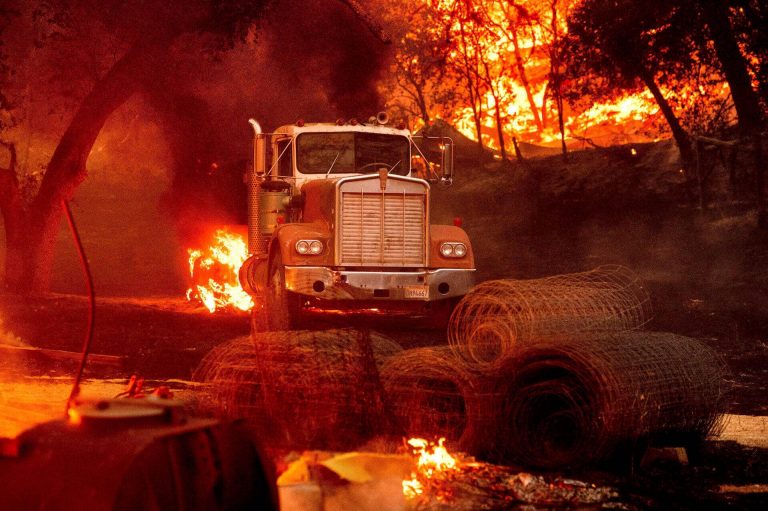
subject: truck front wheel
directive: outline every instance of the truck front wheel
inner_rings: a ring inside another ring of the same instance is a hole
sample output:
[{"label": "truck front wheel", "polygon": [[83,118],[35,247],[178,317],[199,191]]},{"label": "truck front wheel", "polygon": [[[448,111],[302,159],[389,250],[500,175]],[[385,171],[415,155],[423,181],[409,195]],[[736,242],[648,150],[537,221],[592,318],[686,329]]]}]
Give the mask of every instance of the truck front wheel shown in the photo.
[{"label": "truck front wheel", "polygon": [[289,330],[297,326],[301,309],[301,305],[300,296],[286,289],[285,280],[285,271],[279,251],[273,258],[270,264],[268,285],[266,295],[266,316],[268,329],[273,331],[284,330]]}]

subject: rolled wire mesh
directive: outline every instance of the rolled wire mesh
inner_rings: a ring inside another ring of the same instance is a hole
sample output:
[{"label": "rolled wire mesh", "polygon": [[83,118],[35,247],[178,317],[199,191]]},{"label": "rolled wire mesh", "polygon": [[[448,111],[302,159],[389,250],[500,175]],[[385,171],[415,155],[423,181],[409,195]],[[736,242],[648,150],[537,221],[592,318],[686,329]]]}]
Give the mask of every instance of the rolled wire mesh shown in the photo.
[{"label": "rolled wire mesh", "polygon": [[693,443],[701,440],[717,428],[724,404],[726,367],[716,352],[698,340],[667,333],[625,332],[533,344],[508,359],[501,371],[502,418],[496,438],[501,443],[496,447],[504,456],[517,462],[543,468],[556,468],[583,464],[605,458],[619,447],[639,442],[673,438]]},{"label": "rolled wire mesh", "polygon": [[207,383],[210,398],[206,401],[216,415],[233,419],[242,417],[262,442],[268,442],[272,447],[297,448],[348,449],[367,439],[383,420],[382,392],[377,368],[385,359],[402,350],[397,343],[378,334],[352,330],[264,332],[254,336],[235,339],[215,348],[203,360],[195,373],[195,379]]},{"label": "rolled wire mesh", "polygon": [[493,370],[518,349],[533,340],[555,336],[601,331],[618,331],[638,329],[651,319],[650,297],[640,278],[628,269],[618,266],[603,266],[591,271],[530,280],[496,280],[484,282],[473,288],[459,303],[451,315],[448,330],[448,341],[455,354],[468,365],[480,370]]},{"label": "rolled wire mesh", "polygon": [[492,395],[488,393],[489,385],[486,379],[470,371],[453,355],[448,346],[438,346],[411,349],[400,352],[387,359],[381,369],[381,380],[384,388],[389,412],[393,414],[399,432],[411,437],[423,437],[427,438],[444,437],[453,445],[464,451],[474,453],[491,426],[496,421],[498,410]]}]

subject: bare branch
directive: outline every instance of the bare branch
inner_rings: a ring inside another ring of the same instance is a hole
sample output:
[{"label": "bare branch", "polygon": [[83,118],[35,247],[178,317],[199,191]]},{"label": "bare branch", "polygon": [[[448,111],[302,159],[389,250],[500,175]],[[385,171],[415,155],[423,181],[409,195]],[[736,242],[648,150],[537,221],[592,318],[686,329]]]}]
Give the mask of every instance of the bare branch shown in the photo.
[{"label": "bare branch", "polygon": [[358,0],[337,0],[340,2],[349,7],[367,27],[373,35],[377,37],[382,43],[389,44],[392,42],[391,36],[387,33],[373,16],[362,6]]}]

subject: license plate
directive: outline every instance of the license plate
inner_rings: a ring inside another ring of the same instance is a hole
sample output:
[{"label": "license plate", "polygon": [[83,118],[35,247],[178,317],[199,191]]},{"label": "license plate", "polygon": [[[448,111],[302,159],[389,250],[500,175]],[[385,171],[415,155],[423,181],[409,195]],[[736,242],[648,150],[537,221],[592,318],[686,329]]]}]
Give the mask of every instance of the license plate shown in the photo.
[{"label": "license plate", "polygon": [[406,286],[404,290],[404,294],[405,298],[418,299],[425,299],[429,297],[429,287],[425,285],[421,286],[417,285],[418,286]]}]

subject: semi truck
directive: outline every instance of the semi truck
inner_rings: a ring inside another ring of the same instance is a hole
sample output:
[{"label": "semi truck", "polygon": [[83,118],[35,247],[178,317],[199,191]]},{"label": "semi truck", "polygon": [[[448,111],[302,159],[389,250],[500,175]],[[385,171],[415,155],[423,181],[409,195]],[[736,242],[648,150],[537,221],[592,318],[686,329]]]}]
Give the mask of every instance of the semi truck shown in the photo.
[{"label": "semi truck", "polygon": [[311,313],[351,313],[366,311],[389,315],[397,313],[430,319],[446,318],[454,304],[473,287],[475,267],[471,242],[457,221],[452,225],[432,224],[430,218],[431,186],[437,183],[450,184],[454,174],[453,145],[451,138],[418,136],[403,126],[391,126],[387,114],[381,113],[364,121],[351,120],[332,123],[306,123],[299,121],[266,134],[256,120],[249,120],[254,132],[253,164],[244,177],[248,187],[248,257],[238,272],[241,285],[255,300],[251,321],[255,329],[282,330],[295,328]]}]

